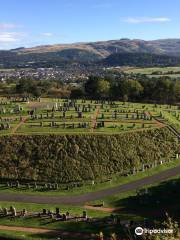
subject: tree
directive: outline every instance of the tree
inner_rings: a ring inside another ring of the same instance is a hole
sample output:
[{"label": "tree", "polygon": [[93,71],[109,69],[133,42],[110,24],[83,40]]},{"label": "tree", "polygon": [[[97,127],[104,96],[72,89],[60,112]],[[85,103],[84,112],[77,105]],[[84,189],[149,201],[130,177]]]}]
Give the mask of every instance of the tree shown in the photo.
[{"label": "tree", "polygon": [[158,79],[156,83],[154,94],[154,98],[157,100],[158,100],[163,103],[167,103],[172,100],[172,99],[174,96],[174,86],[173,81],[167,78],[163,78],[165,79]]},{"label": "tree", "polygon": [[110,89],[110,85],[109,81],[105,80],[98,80],[97,85],[96,94],[97,92],[98,97],[102,98],[106,98],[109,97]]},{"label": "tree", "polygon": [[84,91],[80,88],[74,88],[76,89],[72,89],[71,92],[70,98],[77,99],[82,98],[84,95]]},{"label": "tree", "polygon": [[135,80],[127,80],[127,85],[129,96],[132,100],[137,99],[143,91],[143,87],[139,81]]},{"label": "tree", "polygon": [[[121,80],[118,85],[117,87],[119,91],[119,97],[125,101],[129,100],[127,99],[135,100],[139,98],[143,91],[143,87],[140,82],[136,80],[131,80],[132,79],[128,80]],[[117,93],[117,90],[116,91]]]},{"label": "tree", "polygon": [[176,80],[174,87],[175,96],[177,101],[180,101],[180,80]]},{"label": "tree", "polygon": [[97,92],[97,83],[99,79],[99,77],[94,76],[90,76],[87,82],[86,81],[84,88],[85,86],[85,90],[86,94],[90,97],[93,97]]},{"label": "tree", "polygon": [[36,97],[42,96],[41,95],[41,91],[40,87],[37,86],[37,82],[30,79],[28,79],[24,78],[26,79],[21,79],[17,85],[16,86],[16,93],[25,95],[30,94]]}]

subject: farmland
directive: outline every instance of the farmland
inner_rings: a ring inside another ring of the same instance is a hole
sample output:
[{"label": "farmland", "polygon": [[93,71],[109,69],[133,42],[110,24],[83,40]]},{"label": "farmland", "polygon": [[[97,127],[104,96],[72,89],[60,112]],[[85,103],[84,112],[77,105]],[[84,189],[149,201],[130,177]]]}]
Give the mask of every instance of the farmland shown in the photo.
[{"label": "farmland", "polygon": [[156,77],[156,78],[164,76],[165,77],[169,77],[173,79],[179,79],[180,77],[180,67],[178,66],[176,67],[156,67],[150,68],[152,67],[146,68],[132,68],[134,67],[128,68],[124,68],[124,72],[129,74],[133,73],[134,74],[141,74],[146,75],[150,77]]}]

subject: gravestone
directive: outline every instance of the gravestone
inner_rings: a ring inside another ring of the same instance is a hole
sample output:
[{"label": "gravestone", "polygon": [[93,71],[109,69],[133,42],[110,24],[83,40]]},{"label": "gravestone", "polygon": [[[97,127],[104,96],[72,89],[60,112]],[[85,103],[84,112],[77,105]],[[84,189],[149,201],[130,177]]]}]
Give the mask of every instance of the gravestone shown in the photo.
[{"label": "gravestone", "polygon": [[85,211],[83,211],[83,218],[86,219],[87,219],[88,215],[87,217],[87,212]]},{"label": "gravestone", "polygon": [[56,215],[60,214],[60,209],[58,208],[56,208]]},{"label": "gravestone", "polygon": [[7,208],[3,208],[3,215],[7,216],[8,214],[8,209]]},{"label": "gravestone", "polygon": [[45,215],[47,214],[47,210],[45,209],[43,209],[42,214]]}]

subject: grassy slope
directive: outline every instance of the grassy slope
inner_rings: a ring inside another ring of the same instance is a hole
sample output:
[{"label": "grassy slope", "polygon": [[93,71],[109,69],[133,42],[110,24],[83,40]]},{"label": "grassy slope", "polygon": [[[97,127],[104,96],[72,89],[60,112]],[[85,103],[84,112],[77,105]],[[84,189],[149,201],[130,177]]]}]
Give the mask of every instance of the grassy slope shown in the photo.
[{"label": "grassy slope", "polygon": [[168,169],[173,168],[180,165],[180,159],[176,159],[178,160],[173,160],[170,162],[165,163],[162,165],[158,165],[157,167],[149,169],[144,172],[140,172],[135,175],[125,176],[127,177],[122,177],[117,174],[116,175],[112,175],[112,180],[108,182],[101,183],[99,182],[95,182],[95,186],[87,182],[84,183],[84,186],[78,187],[76,187],[70,190],[52,190],[42,191],[41,188],[37,189],[28,189],[24,187],[23,186],[19,188],[13,187],[14,188],[5,187],[4,185],[0,185],[0,193],[17,193],[21,194],[40,195],[54,196],[59,195],[57,196],[77,195],[89,192],[94,192],[100,190],[106,189],[124,184],[130,182],[140,179],[147,176],[151,176],[158,173]]}]

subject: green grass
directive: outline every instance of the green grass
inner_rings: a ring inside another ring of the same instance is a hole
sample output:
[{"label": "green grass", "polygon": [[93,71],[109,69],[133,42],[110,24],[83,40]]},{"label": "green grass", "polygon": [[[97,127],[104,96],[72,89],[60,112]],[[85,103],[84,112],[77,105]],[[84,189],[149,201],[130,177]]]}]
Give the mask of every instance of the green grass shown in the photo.
[{"label": "green grass", "polygon": [[[6,105],[1,105],[1,107],[6,109],[6,113],[1,113],[0,116],[2,119],[7,118],[20,118],[20,116],[26,116],[27,118],[26,122],[21,125],[16,131],[15,134],[25,134],[29,135],[36,134],[60,134],[69,133],[73,134],[84,133],[92,132],[91,129],[93,125],[92,122],[95,115],[97,105],[99,108],[99,113],[96,117],[98,122],[104,121],[105,127],[103,128],[98,128],[94,129],[93,133],[105,133],[109,134],[114,133],[119,133],[141,129],[141,127],[143,131],[142,123],[145,125],[144,129],[149,128],[158,127],[154,120],[136,119],[137,114],[136,110],[140,115],[144,113],[144,111],[149,111],[154,112],[155,116],[158,113],[160,108],[163,114],[167,112],[168,106],[166,105],[162,106],[158,105],[155,109],[153,104],[129,103],[125,103],[116,101],[115,104],[118,106],[112,106],[106,103],[102,105],[93,101],[87,101],[83,104],[81,100],[76,101],[82,111],[82,106],[91,106],[91,112],[83,112],[83,118],[78,118],[78,115],[74,108],[75,107],[70,107],[66,114],[66,119],[61,118],[63,113],[58,111],[54,112],[54,117],[51,117],[51,110],[54,103],[63,104],[65,100],[61,99],[42,98],[41,102],[21,103],[16,103],[10,102]],[[11,134],[13,129],[19,122],[14,120],[10,122],[11,130],[6,130],[0,131],[0,135],[6,135]],[[75,128],[69,128],[68,125],[74,123],[76,124],[85,122],[89,124],[89,127],[85,128],[78,128],[76,125]],[[27,110],[34,109],[36,106],[36,114],[39,119],[31,119],[31,117],[27,115]],[[19,113],[7,113],[14,109],[15,105],[19,105],[23,107],[23,111]],[[49,124],[55,122],[61,126],[55,127],[50,127]],[[113,116],[115,110],[118,111],[116,120]],[[67,124],[65,130],[62,125],[63,121]],[[179,120],[175,119],[175,121],[177,125]],[[47,110],[50,111],[47,118]],[[40,127],[41,121],[44,126]],[[41,120],[41,113],[44,116]],[[130,123],[135,124],[134,128]],[[74,118],[70,119],[71,114]],[[102,113],[105,116],[102,119]],[[116,125],[118,127],[112,127]],[[123,125],[123,127],[119,126]]]},{"label": "green grass", "polygon": [[46,239],[51,240],[79,240],[79,238],[71,236],[65,236],[61,237],[60,234],[58,234],[55,236],[54,237],[48,234],[35,234],[23,231],[8,231],[0,230],[0,238],[1,240],[3,236],[3,239],[14,240],[46,240]]},{"label": "green grass", "polygon": [[[0,230],[0,240],[3,236],[4,239],[14,240],[18,239],[19,240],[25,239],[32,240],[36,239],[37,240],[41,240],[42,238],[28,232],[16,231],[8,231]],[[48,236],[44,236],[44,239],[48,239],[50,237]],[[52,237],[51,240],[53,239]]]},{"label": "green grass", "polygon": [[180,78],[180,74],[162,74],[164,75],[159,74],[159,75],[152,74],[150,75],[146,75],[152,78],[153,77],[157,77],[158,78],[162,76],[167,77],[169,77],[173,79],[176,78]]},{"label": "green grass", "polygon": [[[137,195],[137,190],[147,189],[151,189],[153,187],[157,187],[161,185],[163,183],[165,183],[171,180],[176,180],[180,179],[180,174],[178,175],[170,178],[164,181],[158,182],[160,183],[151,184],[147,185],[142,188],[126,192],[117,194],[110,196],[104,198],[100,200],[97,200],[89,202],[90,205],[94,205],[102,203],[102,200],[104,203],[104,207],[109,207],[122,208],[123,210],[124,206],[124,200],[132,197]],[[149,206],[151,204],[150,200],[149,202]],[[172,196],[169,196],[169,200],[171,197]],[[177,198],[177,202],[178,204],[178,200]],[[167,203],[168,205],[168,200]]]},{"label": "green grass", "polygon": [[159,71],[163,72],[164,73],[169,72],[167,71],[172,71],[177,72],[175,71],[180,71],[180,67],[156,67],[152,68],[131,68],[125,71],[125,72],[130,73],[132,72],[133,73],[149,74],[152,74],[152,72]]},{"label": "green grass", "polygon": [[[121,220],[126,220],[143,221],[144,217],[148,218],[147,217],[147,210],[150,212],[157,208],[158,209],[154,201],[158,200],[158,196],[163,199],[163,195],[166,193],[167,197],[165,201],[167,208],[169,204],[172,200],[178,204],[178,199],[172,199],[171,190],[167,195],[167,190],[172,182],[176,180],[179,181],[180,175],[171,178],[168,180],[160,183],[152,184],[145,187],[151,190],[156,194],[154,198],[149,197],[149,201],[147,201],[141,205],[136,205],[137,203],[135,199],[133,200],[134,197],[136,197],[136,191],[131,191],[121,194],[117,194],[113,196],[102,199],[105,203],[105,207],[111,207],[122,208],[118,214]],[[32,217],[23,218],[19,218],[13,219],[10,217],[5,218],[0,218],[0,225],[19,226],[40,228],[55,229],[71,232],[96,233],[102,231],[108,234],[113,231],[114,232],[118,231],[119,226],[103,223],[103,221],[98,222],[94,224],[85,222],[65,222],[53,221],[49,219],[31,218]],[[19,210],[25,208],[29,211],[41,211],[42,208],[50,209],[53,210],[58,205],[52,206],[46,205],[18,203],[9,202],[5,203],[1,202],[0,204],[4,207],[15,206]],[[72,214],[81,215],[83,208],[79,207],[59,206],[62,212],[66,212],[67,210]],[[89,216],[101,219],[106,218],[109,214],[98,211],[92,210],[87,210]],[[150,215],[149,218],[156,219],[161,218],[161,216]],[[164,192],[163,194],[159,191],[163,186]],[[95,204],[99,203],[98,200],[90,203]],[[21,234],[20,232],[16,235]],[[123,210],[125,207],[125,211]],[[72,238],[68,238],[69,240]]]},{"label": "green grass", "polygon": [[[84,210],[83,206],[77,206],[54,204],[40,204],[30,203],[10,202],[12,201],[6,202],[1,202],[0,200],[0,206],[1,208],[5,207],[10,208],[8,207],[13,206],[15,207],[17,211],[22,211],[23,209],[24,208],[28,210],[28,212],[41,212],[42,214],[42,209],[44,209],[44,208],[52,211],[55,212],[56,207],[59,207],[62,213],[66,213],[67,211],[74,216],[82,216],[83,210]],[[87,210],[88,215],[91,217],[104,217],[110,214],[107,213],[101,212],[100,213],[94,210]],[[2,221],[0,219],[0,225]]]},{"label": "green grass", "polygon": [[[174,126],[179,132],[180,130],[180,121],[179,121],[173,116],[171,115],[173,114],[171,114],[166,111],[167,112],[163,111],[163,115],[164,119],[168,121],[170,125]],[[180,115],[180,110],[179,113]]]},{"label": "green grass", "polygon": [[[31,227],[38,228],[42,228],[49,229],[66,231],[71,232],[93,233],[95,234],[101,231],[105,232],[110,233],[112,229],[116,230],[117,226],[108,225],[102,220],[109,216],[109,213],[97,212],[99,211],[91,210],[87,210],[87,213],[90,218],[94,218],[98,221],[94,222],[82,222],[84,221],[77,222],[74,220],[65,222],[53,220],[49,218],[43,219],[45,218],[26,216],[28,217],[22,218],[16,218],[8,217],[0,218],[0,225],[11,226]],[[42,204],[41,205],[35,204],[30,204],[18,203],[8,202],[6,203],[0,202],[1,206],[6,207],[8,207],[12,205],[18,209],[22,210],[20,209],[26,208],[29,212],[32,211],[38,211],[42,212],[42,208],[51,209],[49,208],[54,209],[52,204],[51,206],[50,206]],[[85,209],[78,207],[71,207],[57,206],[61,208],[61,212],[64,212],[69,211],[70,214],[77,217],[82,216],[82,211]],[[123,214],[121,219],[128,219],[130,215]]]}]

